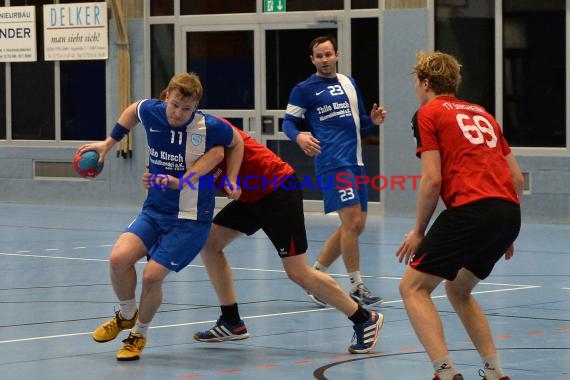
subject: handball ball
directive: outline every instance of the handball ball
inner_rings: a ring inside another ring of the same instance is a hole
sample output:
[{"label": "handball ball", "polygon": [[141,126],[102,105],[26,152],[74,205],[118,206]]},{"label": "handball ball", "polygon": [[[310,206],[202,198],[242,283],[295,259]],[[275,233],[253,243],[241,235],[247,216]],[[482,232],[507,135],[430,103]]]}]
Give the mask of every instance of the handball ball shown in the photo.
[{"label": "handball ball", "polygon": [[73,168],[81,177],[90,179],[97,177],[103,169],[103,164],[98,163],[99,155],[95,150],[89,150],[91,151],[86,151],[82,154],[76,153],[74,157],[73,164]]}]

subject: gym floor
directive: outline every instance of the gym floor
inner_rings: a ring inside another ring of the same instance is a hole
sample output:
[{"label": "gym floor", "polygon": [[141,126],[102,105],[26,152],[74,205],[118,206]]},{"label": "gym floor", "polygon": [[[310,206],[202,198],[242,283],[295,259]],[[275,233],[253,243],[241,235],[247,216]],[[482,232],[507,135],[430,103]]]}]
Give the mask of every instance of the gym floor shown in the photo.
[{"label": "gym floor", "polygon": [[[210,328],[220,314],[215,295],[199,258],[181,272],[169,274],[164,285],[164,301],[153,321],[145,350],[138,362],[116,362],[115,355],[127,333],[109,343],[96,343],[90,338],[91,331],[112,316],[117,304],[108,276],[108,257],[113,243],[122,230],[139,212],[139,208],[98,208],[19,204],[0,204],[0,377],[7,380],[18,379],[173,379],[385,379],[425,380],[433,378],[431,364],[409,323],[397,288],[404,268],[394,256],[403,236],[413,226],[413,219],[371,216],[361,239],[361,267],[367,286],[386,300],[380,308],[386,319],[377,345],[372,354],[352,355],[347,352],[352,336],[352,324],[342,313],[330,308],[319,308],[308,299],[304,291],[289,280],[273,247],[262,233],[238,239],[225,251],[233,267],[241,314],[252,337],[246,340],[223,343],[202,343],[192,340],[193,332]],[[515,258],[498,263],[493,274],[473,291],[489,318],[504,368],[513,380],[570,378],[570,225],[524,224],[517,242]],[[441,314],[451,355],[466,379],[479,379],[480,360],[440,287],[434,292],[434,301]],[[326,238],[338,224],[338,217],[307,213],[306,219],[309,239],[309,263],[313,262]],[[348,283],[342,261],[338,260],[328,271],[347,290]],[[137,267],[139,279],[144,265],[142,261]]]}]

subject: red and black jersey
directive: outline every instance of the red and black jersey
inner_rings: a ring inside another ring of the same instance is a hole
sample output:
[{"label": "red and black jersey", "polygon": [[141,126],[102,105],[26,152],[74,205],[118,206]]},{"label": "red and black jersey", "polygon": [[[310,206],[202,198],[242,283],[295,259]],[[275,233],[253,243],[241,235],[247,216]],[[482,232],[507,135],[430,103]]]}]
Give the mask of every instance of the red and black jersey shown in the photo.
[{"label": "red and black jersey", "polygon": [[[289,164],[282,160],[268,148],[257,141],[249,135],[234,126],[244,140],[244,151],[243,160],[239,172],[238,183],[242,191],[239,201],[247,203],[255,202],[277,189],[284,182],[286,178],[294,175],[294,170]],[[223,160],[212,172],[215,178],[216,188],[220,188],[220,184],[224,176],[227,176],[226,167],[226,162]]]},{"label": "red and black jersey", "polygon": [[505,158],[511,151],[496,120],[483,107],[460,100],[452,96],[440,96],[421,107],[413,117],[412,126],[417,145],[416,153],[419,158],[424,151],[439,150],[441,157],[441,170],[442,180],[441,197],[447,207],[455,207],[475,202],[482,199],[495,198],[507,200],[519,204],[508,164]]}]

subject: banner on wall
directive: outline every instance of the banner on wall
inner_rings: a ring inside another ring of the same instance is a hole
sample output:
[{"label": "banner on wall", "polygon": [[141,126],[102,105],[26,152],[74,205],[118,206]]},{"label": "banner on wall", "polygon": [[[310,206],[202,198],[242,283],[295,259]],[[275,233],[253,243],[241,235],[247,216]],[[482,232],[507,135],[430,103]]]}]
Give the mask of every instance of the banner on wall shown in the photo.
[{"label": "banner on wall", "polygon": [[96,2],[94,3],[76,3],[47,5],[43,5],[44,19],[44,57],[46,61],[53,60],[96,60],[108,58],[108,30],[107,7],[106,2]]},{"label": "banner on wall", "polygon": [[36,61],[37,59],[35,16],[35,6],[16,6],[14,7],[0,7],[0,62],[23,62]]}]

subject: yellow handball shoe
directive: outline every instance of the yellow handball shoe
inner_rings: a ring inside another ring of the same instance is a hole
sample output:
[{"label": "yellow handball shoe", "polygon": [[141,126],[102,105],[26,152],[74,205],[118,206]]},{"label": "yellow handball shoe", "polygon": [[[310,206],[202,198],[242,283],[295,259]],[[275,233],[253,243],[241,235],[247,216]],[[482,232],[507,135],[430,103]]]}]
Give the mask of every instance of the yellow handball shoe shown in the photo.
[{"label": "yellow handball shoe", "polygon": [[115,311],[115,317],[99,326],[98,328],[93,331],[92,336],[95,341],[101,343],[107,342],[112,340],[116,338],[121,331],[127,329],[131,329],[135,324],[138,314],[138,310],[135,314],[132,319],[128,320],[122,318],[119,311]]},{"label": "yellow handball shoe", "polygon": [[118,361],[130,361],[139,360],[142,352],[146,344],[147,339],[143,335],[136,333],[131,332],[127,338],[123,342],[123,346],[117,353],[116,357]]}]

